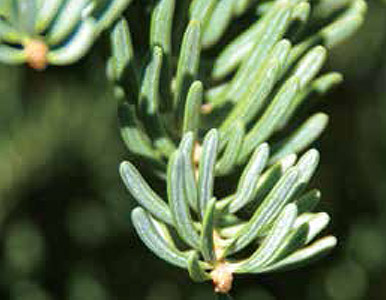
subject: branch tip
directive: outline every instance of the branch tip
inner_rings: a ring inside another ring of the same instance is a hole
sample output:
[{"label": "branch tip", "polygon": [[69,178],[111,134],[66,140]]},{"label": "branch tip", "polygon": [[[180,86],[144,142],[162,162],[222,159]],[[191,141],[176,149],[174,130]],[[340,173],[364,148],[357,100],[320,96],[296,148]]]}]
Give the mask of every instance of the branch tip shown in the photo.
[{"label": "branch tip", "polygon": [[232,288],[233,280],[233,275],[232,271],[229,267],[225,262],[222,262],[217,265],[216,266],[211,273],[212,280],[214,287],[215,292],[225,294],[229,293]]},{"label": "branch tip", "polygon": [[49,49],[47,45],[41,40],[37,39],[31,39],[27,41],[26,42],[24,46],[24,51],[26,56],[26,60],[29,66],[34,69],[37,70],[44,70],[47,66],[48,65],[47,56]]}]

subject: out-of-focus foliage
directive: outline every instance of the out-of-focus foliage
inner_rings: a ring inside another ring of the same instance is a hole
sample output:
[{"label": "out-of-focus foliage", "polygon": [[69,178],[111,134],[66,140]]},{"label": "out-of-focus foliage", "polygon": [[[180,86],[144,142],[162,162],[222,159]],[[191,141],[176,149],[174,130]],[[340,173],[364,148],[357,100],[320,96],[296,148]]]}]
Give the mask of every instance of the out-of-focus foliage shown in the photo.
[{"label": "out-of-focus foliage", "polygon": [[[38,299],[85,299],[192,300],[213,299],[209,287],[192,284],[187,276],[158,260],[145,251],[123,218],[134,204],[127,201],[127,193],[119,182],[116,165],[126,156],[124,146],[119,143],[114,108],[104,104],[110,100],[104,86],[104,65],[97,52],[84,63],[64,71],[50,70],[45,74],[32,74],[26,69],[0,66],[0,211],[1,216],[0,241],[0,298],[13,300]],[[322,208],[333,215],[333,231],[341,240],[340,245],[330,258],[308,268],[285,274],[246,277],[235,286],[235,298],[245,300],[286,300],[290,299],[327,300],[382,300],[386,298],[385,279],[385,239],[384,235],[386,195],[385,148],[386,81],[384,45],[386,37],[386,9],[382,0],[370,0],[367,20],[356,38],[333,51],[330,62],[334,69],[344,72],[345,86],[317,103],[317,108],[328,111],[332,121],[320,147],[323,154],[319,176],[314,183],[324,191]],[[141,13],[139,0],[133,2],[127,17],[147,17]],[[62,115],[61,121],[44,122],[48,115]],[[136,35],[135,39],[143,45],[147,42],[144,36]],[[57,142],[48,133],[54,131],[58,135]],[[33,141],[29,144],[14,143],[18,140]],[[42,143],[46,143],[44,152],[39,152]],[[91,58],[93,67],[86,65]],[[100,45],[95,50],[103,52]]]},{"label": "out-of-focus foliage", "polygon": [[[343,159],[338,160],[337,170],[341,170],[334,174],[326,168],[327,181],[332,182],[343,176],[345,184],[343,189],[336,183],[332,184],[331,197],[341,196],[342,201],[334,201],[335,216],[341,220],[336,226],[346,237],[341,249],[337,252],[333,262],[330,267],[326,269],[323,276],[316,277],[309,289],[309,299],[381,299],[385,297],[384,284],[386,265],[386,240],[383,232],[386,227],[386,197],[385,188],[386,172],[384,156],[386,148],[383,136],[386,132],[385,120],[386,106],[386,57],[383,50],[386,45],[386,7],[379,1],[371,1],[370,6],[370,18],[358,37],[346,44],[350,51],[343,51],[339,49],[334,54],[334,62],[345,71],[348,84],[336,94],[340,102],[334,105],[332,118],[339,118],[330,130],[339,129],[333,134],[333,138],[352,147],[350,152],[343,149],[338,149],[336,155],[349,154]],[[331,142],[325,148],[332,150],[337,148]]]},{"label": "out-of-focus foliage", "polygon": [[[114,105],[109,106],[108,87],[104,83],[104,70],[96,74],[81,67],[60,74],[53,70],[38,75],[26,69],[0,66],[1,78],[10,78],[7,85],[3,79],[0,85],[2,99],[1,103],[0,154],[0,204],[1,260],[0,277],[3,284],[0,293],[2,299],[57,299],[65,292],[72,295],[70,299],[87,299],[83,286],[87,286],[88,299],[108,299],[96,295],[108,295],[102,283],[100,252],[111,243],[116,244],[126,239],[127,233],[118,238],[122,228],[120,224],[127,226],[119,212],[130,210],[130,202],[120,202],[119,179],[117,168],[120,149],[119,136],[116,130],[116,111]],[[52,281],[51,289],[44,285]],[[86,261],[81,257],[89,252]],[[98,55],[92,58],[98,60]]]}]

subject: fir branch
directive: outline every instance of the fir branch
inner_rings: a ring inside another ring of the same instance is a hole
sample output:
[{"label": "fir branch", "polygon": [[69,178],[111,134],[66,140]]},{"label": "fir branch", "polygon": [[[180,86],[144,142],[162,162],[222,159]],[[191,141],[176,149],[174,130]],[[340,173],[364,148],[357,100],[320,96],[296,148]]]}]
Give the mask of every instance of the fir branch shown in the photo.
[{"label": "fir branch", "polygon": [[[120,101],[122,132],[133,161],[122,163],[120,171],[126,185],[140,206],[133,211],[132,219],[139,236],[155,255],[177,266],[186,269],[193,280],[199,282],[212,280],[217,299],[230,298],[234,274],[271,272],[300,266],[326,253],[336,245],[336,237],[328,236],[310,244],[329,222],[328,214],[311,212],[320,200],[320,191],[305,189],[319,162],[319,152],[310,149],[297,160],[297,156],[321,135],[329,119],[324,113],[316,113],[303,122],[295,131],[288,132],[293,117],[309,97],[322,95],[342,81],[342,75],[333,72],[320,75],[329,49],[349,37],[361,24],[366,11],[366,4],[363,0],[339,1],[331,8],[327,1],[276,0],[257,5],[258,19],[228,42],[220,44],[233,20],[254,7],[255,1],[205,1],[201,0],[185,1],[183,7],[189,11],[187,18],[175,14],[176,2],[172,0],[159,0],[152,11],[148,56],[138,55],[131,35],[129,22],[122,18],[115,26],[111,35],[112,54],[108,63],[108,76],[114,86],[115,97]],[[144,180],[134,166],[137,162],[147,162],[146,169],[167,180],[167,200],[163,201]],[[214,184],[217,177],[237,174],[243,169],[232,194],[217,199]],[[167,232],[167,225],[176,231],[180,243],[175,243]],[[180,27],[174,28],[173,24],[184,24],[185,30],[181,38]],[[250,250],[251,255],[239,255],[246,249]],[[161,222],[163,230],[156,230]]]},{"label": "fir branch", "polygon": [[[319,156],[316,150],[309,150],[296,163],[292,161],[291,166],[280,164],[281,172],[280,177],[258,205],[254,204],[252,213],[248,213],[246,219],[235,212],[246,207],[264,187],[256,183],[265,175],[259,175],[262,169],[267,167],[268,145],[262,145],[254,154],[240,179],[236,193],[220,199],[213,198],[213,181],[214,171],[211,165],[217,151],[216,148],[204,146],[199,165],[200,170],[198,178],[189,179],[189,168],[193,163],[191,154],[186,153],[183,142],[172,156],[168,164],[168,202],[154,197],[145,198],[147,194],[154,194],[151,187],[147,185],[148,193],[137,189],[145,184],[137,184],[142,178],[131,163],[125,161],[121,166],[121,175],[130,192],[142,207],[136,208],[132,214],[133,222],[141,239],[156,255],[172,264],[188,270],[190,275],[194,281],[213,280],[216,292],[227,293],[231,290],[234,273],[265,273],[300,266],[330,250],[336,243],[335,237],[325,237],[309,245],[315,238],[329,223],[329,216],[325,213],[315,213],[309,212],[319,200],[321,194],[316,189],[305,193],[305,188],[316,168]],[[194,180],[195,192],[199,197],[198,213],[188,200],[188,196],[192,191],[187,189],[187,179]],[[177,243],[170,240],[170,234],[165,234],[166,224],[176,230],[181,240]],[[212,129],[205,137],[206,145],[216,142],[218,138],[217,131]],[[252,255],[242,258],[233,256],[245,248],[256,249]],[[180,250],[174,245],[183,243],[189,250]],[[245,194],[247,187],[251,187],[251,197]],[[163,224],[163,232],[156,229],[159,223]],[[183,140],[191,139],[192,133],[187,133]],[[172,214],[172,219],[163,216]]]},{"label": "fir branch", "polygon": [[[144,161],[162,177],[166,177],[166,163],[188,129],[194,131],[198,138],[197,150],[202,144],[202,133],[212,128],[219,128],[219,159],[215,174],[225,176],[246,163],[256,146],[286,132],[287,137],[272,144],[273,152],[269,163],[274,163],[290,153],[300,153],[321,135],[327,124],[327,117],[321,112],[303,122],[297,130],[288,133],[287,129],[296,113],[310,97],[322,95],[341,82],[342,78],[337,72],[319,75],[327,56],[327,50],[348,37],[358,28],[366,11],[366,3],[362,0],[344,1],[328,11],[326,1],[318,1],[278,0],[268,2],[260,17],[225,46],[218,46],[233,18],[247,11],[253,1],[192,1],[184,34],[179,47],[170,47],[171,39],[176,43],[178,36],[173,27],[175,4],[175,0],[160,0],[152,11],[149,45],[150,58],[136,55],[128,23],[123,19],[117,23],[111,34],[112,53],[108,65],[108,74],[115,87],[115,94],[122,103],[127,102],[133,105],[130,113],[121,114],[121,123],[126,124],[135,120],[135,126],[146,145],[139,146],[137,139],[124,138],[130,153],[143,163]],[[226,22],[218,16],[219,12],[227,12]],[[327,25],[317,26],[323,20],[331,18]],[[121,111],[128,108],[127,104],[122,104]],[[156,52],[158,58],[156,67],[154,62]],[[212,76],[203,76],[204,71]]]},{"label": "fir branch", "polygon": [[0,12],[0,62],[11,64],[28,63],[32,68],[40,70],[45,68],[48,64],[57,65],[66,65],[76,62],[86,54],[102,31],[110,26],[132,0],[113,0],[109,1],[89,0],[55,0],[51,1],[35,0],[24,1],[20,0],[4,0]]}]

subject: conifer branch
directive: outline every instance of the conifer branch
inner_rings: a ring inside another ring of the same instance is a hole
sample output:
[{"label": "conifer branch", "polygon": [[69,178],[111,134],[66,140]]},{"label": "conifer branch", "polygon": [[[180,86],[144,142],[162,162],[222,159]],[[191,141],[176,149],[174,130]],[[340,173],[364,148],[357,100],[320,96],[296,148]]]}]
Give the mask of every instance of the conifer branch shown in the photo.
[{"label": "conifer branch", "polygon": [[[171,0],[158,1],[152,12],[149,42],[149,57],[137,57],[128,22],[123,19],[116,24],[111,35],[112,54],[108,63],[108,76],[114,84],[116,97],[121,100],[120,117],[123,138],[131,154],[162,177],[166,175],[166,164],[186,131],[191,130],[198,134],[198,144],[202,143],[202,133],[211,128],[219,128],[219,156],[223,158],[217,163],[215,174],[223,176],[244,165],[256,147],[261,143],[275,139],[270,164],[290,153],[299,153],[304,150],[321,135],[328,122],[327,116],[319,112],[314,114],[293,132],[287,132],[293,117],[311,96],[323,95],[342,81],[342,76],[335,72],[320,75],[329,49],[345,39],[358,28],[366,11],[366,4],[363,0],[345,1],[330,9],[325,1],[318,1],[277,0],[269,2],[259,18],[229,43],[221,47],[216,46],[230,25],[231,20],[250,7],[253,1],[192,1],[186,27],[178,52],[170,47],[171,39],[175,44],[178,37],[173,30],[175,1]],[[331,22],[321,27],[316,26],[318,20],[334,15]],[[229,15],[228,21],[220,21],[217,15],[226,11]],[[207,53],[206,48],[211,48],[215,55]],[[204,36],[211,36],[209,44]],[[274,137],[288,135],[281,140]],[[224,33],[218,34],[219,26]]]},{"label": "conifer branch", "polygon": [[[197,179],[190,177],[189,166],[193,166],[192,153],[184,150],[184,143],[188,142],[192,144],[193,134],[187,133],[179,147],[173,154],[168,164],[167,184],[168,188],[168,199],[164,201],[156,194],[130,162],[122,163],[120,171],[127,188],[140,205],[132,213],[132,220],[139,236],[154,254],[174,265],[187,270],[194,281],[213,281],[217,293],[230,293],[234,274],[251,273],[263,273],[298,267],[324,254],[336,245],[336,237],[330,236],[314,241],[315,237],[329,224],[329,216],[325,213],[315,213],[311,211],[320,199],[320,192],[316,190],[306,191],[306,187],[320,159],[317,150],[309,150],[296,162],[280,161],[273,166],[267,166],[269,149],[266,143],[258,148],[240,177],[237,190],[232,194],[219,199],[215,198],[213,184],[200,186],[200,183],[214,177],[210,154],[218,155],[216,149],[204,147],[199,164],[200,172]],[[259,184],[272,168],[278,168],[279,175],[270,189],[263,184]],[[198,196],[198,209],[186,198],[193,193],[189,186],[195,186],[194,194]],[[217,130],[213,129],[206,136],[204,140],[216,143],[218,139]],[[177,231],[180,241],[176,243],[169,233],[168,226]],[[234,255],[245,249],[249,249],[254,254],[241,258]],[[260,201],[256,203],[254,195],[265,193]],[[238,210],[243,210],[245,218],[238,214]],[[177,248],[182,242],[187,249]],[[192,185],[187,183],[193,179]]]},{"label": "conifer branch", "polygon": [[109,1],[89,0],[31,0],[27,1],[15,0],[3,0],[0,9],[0,62],[15,64],[28,63],[33,69],[42,70],[49,64],[56,65],[66,65],[76,62],[87,53],[102,31],[110,26],[132,0],[113,0]]}]

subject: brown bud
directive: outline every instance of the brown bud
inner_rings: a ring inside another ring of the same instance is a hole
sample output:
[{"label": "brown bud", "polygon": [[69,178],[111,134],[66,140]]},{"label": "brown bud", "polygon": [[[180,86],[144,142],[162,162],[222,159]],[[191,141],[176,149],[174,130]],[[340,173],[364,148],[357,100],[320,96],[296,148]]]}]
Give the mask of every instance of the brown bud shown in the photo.
[{"label": "brown bud", "polygon": [[210,114],[213,110],[213,105],[209,103],[205,103],[207,104],[203,104],[201,107],[201,112],[204,114]]},{"label": "brown bud", "polygon": [[27,62],[31,68],[38,70],[42,70],[46,68],[48,63],[47,61],[48,47],[43,41],[35,39],[36,40],[29,40],[25,43],[24,48],[24,50],[26,57]]},{"label": "brown bud", "polygon": [[211,275],[214,287],[216,293],[227,293],[232,289],[233,279],[233,274],[229,267],[228,267],[226,263],[219,263],[211,273]]}]

